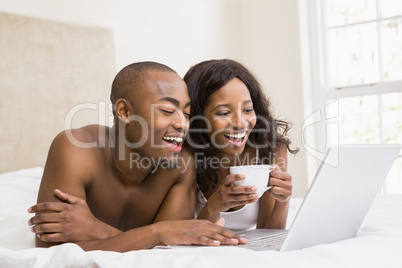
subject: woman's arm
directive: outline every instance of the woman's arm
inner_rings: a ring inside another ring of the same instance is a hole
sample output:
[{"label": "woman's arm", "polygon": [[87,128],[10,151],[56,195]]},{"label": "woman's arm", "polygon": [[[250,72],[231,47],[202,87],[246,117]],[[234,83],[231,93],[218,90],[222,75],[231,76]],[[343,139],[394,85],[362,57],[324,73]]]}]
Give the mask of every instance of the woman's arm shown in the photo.
[{"label": "woman's arm", "polygon": [[291,175],[287,173],[287,149],[285,145],[283,145],[277,148],[274,160],[276,166],[271,172],[269,185],[274,186],[260,198],[260,208],[257,225],[257,228],[274,229],[285,229],[286,225],[290,199],[292,192],[292,179]]}]

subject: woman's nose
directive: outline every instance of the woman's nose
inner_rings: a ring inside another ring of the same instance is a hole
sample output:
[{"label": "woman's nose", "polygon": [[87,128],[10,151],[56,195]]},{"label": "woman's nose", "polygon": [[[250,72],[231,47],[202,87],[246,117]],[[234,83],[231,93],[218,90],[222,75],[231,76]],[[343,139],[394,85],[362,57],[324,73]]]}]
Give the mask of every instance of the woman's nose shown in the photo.
[{"label": "woman's nose", "polygon": [[232,122],[231,122],[233,127],[241,129],[247,127],[248,122],[247,121],[246,117],[240,114],[234,114],[236,115],[232,118]]}]

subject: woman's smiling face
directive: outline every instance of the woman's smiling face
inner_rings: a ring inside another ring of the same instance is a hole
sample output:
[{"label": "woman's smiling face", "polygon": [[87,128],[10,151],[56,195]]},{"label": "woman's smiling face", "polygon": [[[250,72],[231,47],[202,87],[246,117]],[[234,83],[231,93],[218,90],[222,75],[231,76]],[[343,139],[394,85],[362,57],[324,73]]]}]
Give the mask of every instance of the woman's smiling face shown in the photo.
[{"label": "woman's smiling face", "polygon": [[256,115],[253,108],[253,103],[251,99],[249,91],[246,85],[239,78],[233,78],[222,87],[211,95],[208,103],[204,110],[204,115],[210,124],[210,132],[207,133],[212,143],[219,151],[219,155],[231,155],[240,154],[243,152],[247,140],[251,131],[254,127],[256,123]]}]

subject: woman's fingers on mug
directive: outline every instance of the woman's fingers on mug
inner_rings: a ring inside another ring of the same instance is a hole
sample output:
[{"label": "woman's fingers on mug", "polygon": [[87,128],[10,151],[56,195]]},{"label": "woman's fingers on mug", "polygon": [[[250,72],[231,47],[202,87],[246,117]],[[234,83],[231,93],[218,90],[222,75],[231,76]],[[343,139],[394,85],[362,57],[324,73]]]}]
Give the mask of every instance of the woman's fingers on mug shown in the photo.
[{"label": "woman's fingers on mug", "polygon": [[223,183],[224,183],[224,185],[228,186],[232,185],[232,183],[236,181],[240,181],[245,179],[245,176],[242,174],[231,174],[227,176],[226,176]]},{"label": "woman's fingers on mug", "polygon": [[290,188],[292,187],[292,183],[291,180],[286,180],[275,178],[271,178],[269,184],[269,186],[273,186],[273,188]]},{"label": "woman's fingers on mug", "polygon": [[271,179],[274,178],[275,178],[287,181],[290,180],[291,180],[291,175],[289,173],[281,171],[280,169],[276,169],[272,171],[271,172]]},{"label": "woman's fingers on mug", "polygon": [[254,193],[255,194],[250,194],[234,195],[230,195],[231,205],[235,206],[248,204],[251,203],[258,201],[258,194]]},{"label": "woman's fingers on mug", "polygon": [[270,185],[272,182],[272,186],[273,186],[270,191],[271,196],[272,196],[276,199],[282,201],[286,201],[292,193],[292,185],[291,180],[284,180],[275,178],[271,178]]},{"label": "woman's fingers on mug", "polygon": [[273,187],[270,192],[270,195],[274,198],[282,202],[283,202],[289,199],[291,194],[291,191],[288,190],[283,188],[277,187]]},{"label": "woman's fingers on mug", "polygon": [[231,194],[240,194],[251,193],[255,193],[257,190],[258,189],[254,186],[232,186],[228,189],[228,193]]}]

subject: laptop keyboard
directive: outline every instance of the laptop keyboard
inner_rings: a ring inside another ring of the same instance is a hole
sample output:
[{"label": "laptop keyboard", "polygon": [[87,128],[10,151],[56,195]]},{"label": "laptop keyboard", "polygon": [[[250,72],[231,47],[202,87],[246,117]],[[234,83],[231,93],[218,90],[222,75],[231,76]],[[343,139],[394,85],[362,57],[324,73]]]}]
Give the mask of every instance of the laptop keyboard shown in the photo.
[{"label": "laptop keyboard", "polygon": [[287,234],[287,232],[282,232],[284,233],[279,233],[274,235],[260,238],[251,240],[248,240],[247,244],[243,245],[245,247],[262,248],[279,249],[283,243],[284,240]]}]

